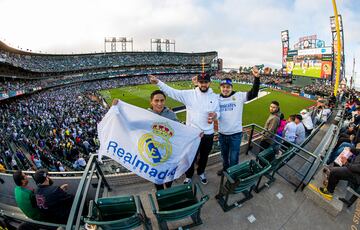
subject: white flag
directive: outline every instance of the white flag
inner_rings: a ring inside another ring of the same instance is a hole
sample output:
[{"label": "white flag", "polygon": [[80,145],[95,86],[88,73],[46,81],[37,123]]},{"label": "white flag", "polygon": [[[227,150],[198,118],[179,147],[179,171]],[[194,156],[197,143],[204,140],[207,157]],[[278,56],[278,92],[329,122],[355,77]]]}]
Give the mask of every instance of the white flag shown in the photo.
[{"label": "white flag", "polygon": [[178,178],[190,167],[193,161],[200,142],[200,136],[201,130],[190,126],[186,126],[182,124],[160,116],[150,111],[119,101],[116,106],[112,106],[102,120],[98,125],[98,133],[100,142],[99,159],[103,156],[107,156],[118,162],[126,168],[147,180],[157,184],[162,184]]}]

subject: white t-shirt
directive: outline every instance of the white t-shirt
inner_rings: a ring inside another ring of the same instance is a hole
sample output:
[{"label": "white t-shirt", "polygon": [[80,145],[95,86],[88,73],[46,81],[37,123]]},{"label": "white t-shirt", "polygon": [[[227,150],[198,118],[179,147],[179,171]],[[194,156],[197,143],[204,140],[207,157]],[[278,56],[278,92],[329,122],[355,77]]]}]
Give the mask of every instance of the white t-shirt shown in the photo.
[{"label": "white t-shirt", "polygon": [[303,119],[302,121],[304,126],[309,130],[312,130],[314,128],[313,123],[311,117],[309,113],[304,113],[306,114],[301,114],[301,115]]},{"label": "white t-shirt", "polygon": [[247,100],[247,93],[245,92],[237,92],[231,96],[226,98],[219,96],[220,111],[219,126],[219,133],[226,135],[231,135],[237,133],[242,132],[242,124],[243,106],[244,104]]},{"label": "white t-shirt", "polygon": [[297,129],[295,122],[288,122],[285,126],[283,133],[284,131],[284,137],[287,141],[292,142],[294,143],[296,138],[296,127]]},{"label": "white t-shirt", "polygon": [[214,134],[214,123],[208,124],[208,114],[211,112],[217,112],[217,118],[220,118],[219,105],[218,95],[213,92],[210,87],[207,92],[203,93],[198,87],[194,89],[186,90],[178,90],[171,87],[160,81],[157,84],[164,93],[170,97],[182,103],[186,106],[187,111],[186,118],[186,124],[190,126],[196,127],[202,130],[206,134]]}]

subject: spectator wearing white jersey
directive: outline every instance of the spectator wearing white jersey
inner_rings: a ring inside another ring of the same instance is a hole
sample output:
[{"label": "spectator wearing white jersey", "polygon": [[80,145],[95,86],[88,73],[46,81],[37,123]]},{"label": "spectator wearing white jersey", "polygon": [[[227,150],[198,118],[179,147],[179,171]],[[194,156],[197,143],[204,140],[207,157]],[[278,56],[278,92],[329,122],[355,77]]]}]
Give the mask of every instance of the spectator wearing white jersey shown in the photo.
[{"label": "spectator wearing white jersey", "polygon": [[[219,129],[219,139],[221,151],[221,155],[223,160],[223,169],[217,172],[218,176],[222,175],[223,171],[232,166],[238,164],[239,160],[240,148],[242,136],[242,123],[243,107],[245,102],[254,99],[258,94],[260,84],[259,71],[255,66],[252,71],[254,77],[253,88],[248,92],[237,92],[233,90],[232,80],[229,78],[222,79],[220,83],[220,87],[221,93],[219,97],[220,108]],[[270,69],[268,67],[266,70],[267,75]]]},{"label": "spectator wearing white jersey", "polygon": [[210,87],[211,81],[211,75],[208,73],[203,73],[197,76],[197,87],[195,89],[185,90],[178,90],[171,87],[159,80],[154,75],[149,75],[149,79],[152,84],[157,84],[163,92],[170,97],[184,104],[187,110],[186,119],[186,124],[190,126],[196,127],[203,131],[204,134],[201,140],[197,153],[191,166],[186,172],[186,178],[184,182],[186,184],[191,183],[194,172],[194,165],[197,159],[197,156],[200,155],[198,163],[197,172],[203,185],[208,183],[205,173],[205,169],[208,161],[208,156],[212,150],[214,133],[214,126],[213,121],[220,117],[220,112],[218,96],[214,93]]}]

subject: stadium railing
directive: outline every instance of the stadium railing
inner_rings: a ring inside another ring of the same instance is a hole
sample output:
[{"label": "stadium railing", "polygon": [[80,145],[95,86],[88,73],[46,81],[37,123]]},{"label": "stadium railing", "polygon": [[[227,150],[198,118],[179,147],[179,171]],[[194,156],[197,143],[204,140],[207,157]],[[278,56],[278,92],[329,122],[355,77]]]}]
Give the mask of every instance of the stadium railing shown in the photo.
[{"label": "stadium railing", "polygon": [[[311,135],[300,145],[294,144],[289,142],[283,138],[276,135],[272,133],[260,126],[256,124],[252,124],[244,127],[243,129],[250,128],[248,132],[248,141],[246,149],[246,154],[250,153],[258,157],[258,154],[265,149],[259,144],[263,137],[253,134],[266,134],[267,138],[269,138],[273,141],[271,147],[275,149],[277,153],[282,154],[286,152],[289,148],[293,148],[293,153],[286,158],[281,162],[281,166],[276,169],[275,173],[285,179],[289,183],[295,186],[295,193],[303,184],[304,186],[304,181],[317,158],[317,156],[312,153],[304,148],[304,147],[313,137],[321,127],[316,128]],[[304,164],[308,166],[305,170],[303,168]]]},{"label": "stadium railing", "polygon": [[75,229],[79,229],[82,220],[83,212],[86,201],[91,183],[94,177],[98,179],[97,184],[96,191],[94,199],[96,202],[99,197],[102,188],[104,188],[104,193],[111,190],[110,186],[101,169],[97,160],[96,159],[98,155],[96,154],[92,154],[83,173],[76,192],[73,203],[66,226],[66,230],[70,230]]}]

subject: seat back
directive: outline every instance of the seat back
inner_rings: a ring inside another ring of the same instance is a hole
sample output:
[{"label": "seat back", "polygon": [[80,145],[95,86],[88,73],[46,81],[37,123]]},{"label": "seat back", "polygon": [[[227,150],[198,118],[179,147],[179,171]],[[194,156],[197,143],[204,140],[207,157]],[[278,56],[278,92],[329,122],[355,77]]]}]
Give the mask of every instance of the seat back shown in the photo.
[{"label": "seat back", "polygon": [[134,196],[117,196],[119,197],[102,198],[98,199],[97,203],[94,205],[97,212],[98,212],[99,220],[104,221],[109,221],[127,218],[132,216],[137,212]]},{"label": "seat back", "polygon": [[231,167],[227,169],[227,172],[231,178],[235,181],[235,184],[230,184],[228,181],[226,185],[228,189],[235,193],[238,193],[251,190],[256,184],[261,176],[270,169],[271,166],[268,164],[263,167],[255,161],[253,160],[249,160],[251,161],[246,161],[242,163]]},{"label": "seat back", "polygon": [[158,205],[160,211],[167,211],[174,210],[186,207],[193,204],[197,202],[196,194],[193,192],[192,185],[188,184],[184,185],[180,185],[174,186],[168,189],[158,191],[156,194],[156,197]]},{"label": "seat back", "polygon": [[258,158],[261,160],[259,162],[262,166],[268,163],[271,165],[271,170],[276,169],[278,169],[281,164],[282,164],[284,160],[287,160],[291,158],[291,156],[295,154],[295,148],[289,147],[283,154],[276,156],[276,153],[274,149],[273,148],[269,148],[263,151],[258,154]]},{"label": "seat back", "polygon": [[[163,222],[172,221],[183,219],[187,217],[192,216],[197,213],[200,215],[200,211],[202,207],[209,199],[208,195],[204,195],[201,189],[196,183],[193,190],[193,185],[189,184],[184,185],[178,185],[168,189],[159,191],[155,194],[158,205],[158,209],[157,211],[155,205],[152,194],[149,194],[150,205],[151,204],[153,212],[156,216],[159,222]],[[198,191],[201,198],[198,200],[196,196]],[[197,220],[193,220],[198,224],[202,221]]]},{"label": "seat back", "polygon": [[145,220],[146,222],[146,216],[142,216],[138,210],[141,209],[142,211],[142,206],[139,197],[136,197],[137,201],[135,201],[134,196],[121,196],[117,197],[103,198],[98,199],[98,202],[90,201],[90,213],[89,218],[84,218],[84,222],[93,225],[100,227],[104,230],[119,230],[132,229],[142,225]]},{"label": "seat back", "polygon": [[[273,147],[270,147],[262,151],[258,154],[258,159],[259,157],[262,161],[258,162],[262,165],[268,164],[265,162],[267,161],[268,163],[272,164],[271,163],[275,158],[276,152]],[[265,159],[266,161],[264,161]]]}]

